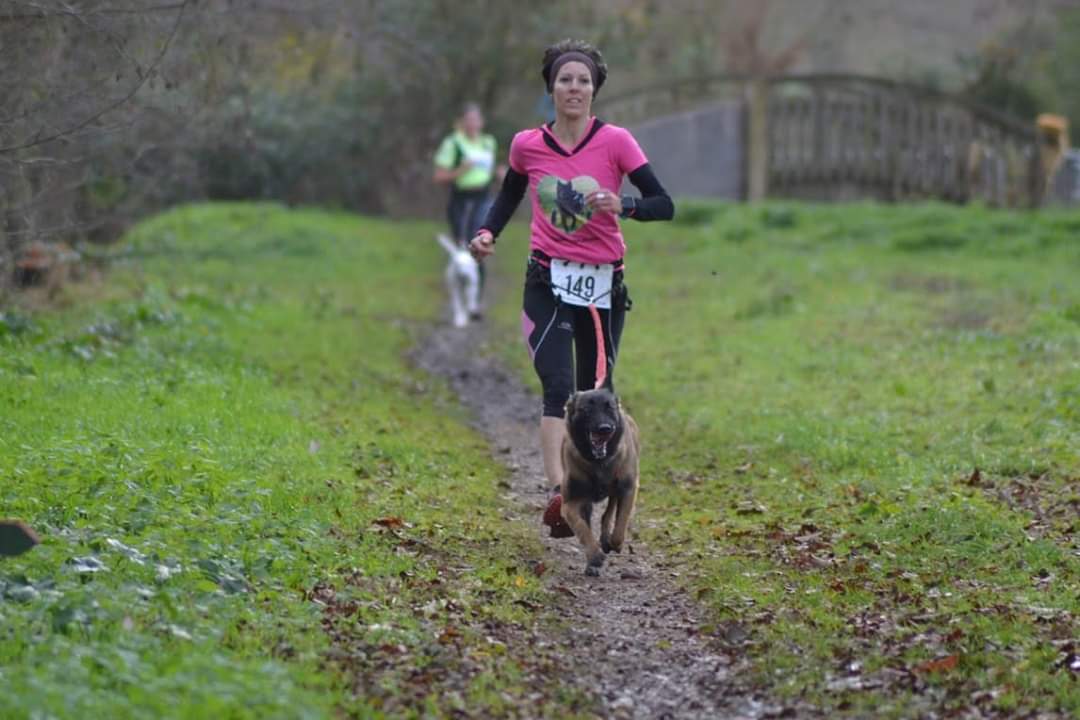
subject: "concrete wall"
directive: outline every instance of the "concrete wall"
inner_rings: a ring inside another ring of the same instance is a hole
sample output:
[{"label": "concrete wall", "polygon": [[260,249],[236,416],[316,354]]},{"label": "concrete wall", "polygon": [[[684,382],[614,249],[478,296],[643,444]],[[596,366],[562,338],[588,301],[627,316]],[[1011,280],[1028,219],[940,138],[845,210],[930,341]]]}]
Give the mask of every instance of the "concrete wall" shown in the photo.
[{"label": "concrete wall", "polygon": [[728,101],[685,113],[663,117],[629,128],[645,152],[658,178],[672,196],[714,198],[737,200],[743,199],[745,192],[745,149],[743,144],[745,116],[742,102]]},{"label": "concrete wall", "polygon": [[1080,206],[1080,150],[1070,150],[1066,154],[1051,180],[1046,199],[1046,204]]}]

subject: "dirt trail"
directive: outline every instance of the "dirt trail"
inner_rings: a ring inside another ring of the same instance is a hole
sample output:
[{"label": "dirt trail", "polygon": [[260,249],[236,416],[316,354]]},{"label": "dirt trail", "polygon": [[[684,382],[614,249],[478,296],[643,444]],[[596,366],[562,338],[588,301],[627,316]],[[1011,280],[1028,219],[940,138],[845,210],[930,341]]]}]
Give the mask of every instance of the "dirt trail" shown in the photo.
[{"label": "dirt trail", "polygon": [[606,718],[758,718],[778,715],[784,711],[752,697],[735,682],[741,662],[739,651],[727,648],[720,639],[698,633],[704,617],[701,609],[678,590],[674,574],[634,536],[633,524],[649,521],[647,502],[641,506],[632,524],[628,552],[610,555],[599,579],[583,575],[584,556],[575,538],[551,540],[539,520],[549,497],[536,435],[541,401],[484,350],[484,326],[472,326],[464,330],[439,326],[413,358],[422,369],[447,379],[473,417],[475,427],[489,438],[495,457],[511,470],[504,511],[515,521],[529,524],[545,537],[545,581],[562,601],[557,614],[567,621],[568,630],[552,640],[573,663],[567,678],[594,695]]}]

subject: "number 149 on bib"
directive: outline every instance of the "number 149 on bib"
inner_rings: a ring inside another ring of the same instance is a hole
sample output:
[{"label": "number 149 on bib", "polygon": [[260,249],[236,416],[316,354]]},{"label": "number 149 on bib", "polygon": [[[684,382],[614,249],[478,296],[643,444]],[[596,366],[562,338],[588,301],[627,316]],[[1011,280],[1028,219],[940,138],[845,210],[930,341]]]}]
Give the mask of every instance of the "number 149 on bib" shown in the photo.
[{"label": "number 149 on bib", "polygon": [[584,265],[561,260],[553,260],[551,264],[551,283],[554,294],[566,303],[581,306],[593,304],[602,309],[610,309],[613,274],[613,265]]}]

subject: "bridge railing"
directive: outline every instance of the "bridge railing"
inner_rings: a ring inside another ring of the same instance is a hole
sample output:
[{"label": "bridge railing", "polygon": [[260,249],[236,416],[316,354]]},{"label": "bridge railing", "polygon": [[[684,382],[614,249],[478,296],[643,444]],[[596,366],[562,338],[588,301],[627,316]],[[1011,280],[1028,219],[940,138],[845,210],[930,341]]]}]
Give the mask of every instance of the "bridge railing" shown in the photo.
[{"label": "bridge railing", "polygon": [[776,79],[771,85],[768,118],[769,147],[768,184],[770,195],[828,198],[870,197],[893,201],[930,198],[959,202],[978,200],[997,206],[1036,206],[1040,201],[1043,186],[1035,128],[995,111],[960,98],[901,83],[850,75],[819,75]]},{"label": "bridge railing", "polygon": [[[742,187],[747,188],[749,173],[764,172],[768,196],[822,199],[872,198],[890,201],[938,199],[956,202],[980,201],[999,206],[1027,207],[1039,205],[1045,187],[1035,126],[964,98],[903,82],[852,74],[781,75],[769,80],[767,111],[767,160],[757,169],[751,159],[743,170]],[[683,78],[601,98],[600,110],[608,119],[627,125],[658,113],[659,107],[674,111],[724,97],[741,101],[746,115],[751,115],[746,99],[752,78],[729,74]],[[754,123],[754,117],[741,124],[745,134]],[[749,140],[744,136],[735,140],[745,148]]]}]

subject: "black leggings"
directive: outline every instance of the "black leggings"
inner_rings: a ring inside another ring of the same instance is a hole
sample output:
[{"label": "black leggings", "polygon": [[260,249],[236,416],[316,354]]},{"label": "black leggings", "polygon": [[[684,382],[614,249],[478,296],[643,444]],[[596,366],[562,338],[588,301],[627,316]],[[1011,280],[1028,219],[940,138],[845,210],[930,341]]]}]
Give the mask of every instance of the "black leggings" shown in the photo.
[{"label": "black leggings", "polygon": [[460,190],[456,189],[451,190],[447,211],[450,228],[454,239],[459,242],[466,242],[473,237],[483,222],[490,203],[489,192],[485,189],[471,190]]},{"label": "black leggings", "polygon": [[[460,244],[467,243],[475,234],[484,220],[490,204],[490,197],[487,189],[469,190],[462,191],[454,187],[451,191],[447,211],[449,224],[454,241]],[[479,273],[480,289],[482,292],[485,282],[485,272],[484,263],[479,261]]]},{"label": "black leggings", "polygon": [[[555,297],[550,286],[550,271],[534,259],[530,259],[526,275],[523,300],[522,324],[523,334],[543,389],[543,416],[563,418],[565,405],[574,389],[586,390],[594,388],[597,351],[594,324],[588,308],[564,303]],[[622,280],[622,270],[615,273],[610,310],[599,310],[604,341],[609,383],[612,379],[627,306],[627,292]]]}]

